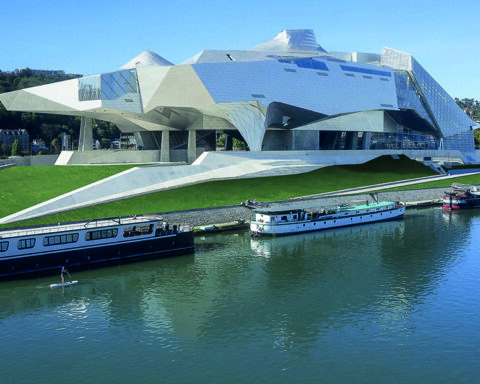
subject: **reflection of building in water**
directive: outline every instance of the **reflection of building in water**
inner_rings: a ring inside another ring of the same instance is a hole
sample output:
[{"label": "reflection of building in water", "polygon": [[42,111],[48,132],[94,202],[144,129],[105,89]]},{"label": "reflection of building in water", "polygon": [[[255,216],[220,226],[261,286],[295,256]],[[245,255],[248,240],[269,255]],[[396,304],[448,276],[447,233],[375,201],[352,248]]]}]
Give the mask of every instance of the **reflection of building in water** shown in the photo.
[{"label": "reflection of building in water", "polygon": [[[88,316],[104,316],[104,321],[126,329],[140,327],[156,342],[172,345],[172,339],[196,340],[207,339],[209,343],[221,345],[242,334],[258,337],[258,342],[280,349],[294,348],[297,344],[317,346],[318,339],[333,328],[355,327],[357,320],[376,322],[380,333],[383,329],[401,329],[403,335],[414,331],[415,323],[409,319],[411,311],[431,293],[451,270],[451,266],[462,256],[462,246],[476,236],[479,227],[471,221],[480,221],[480,211],[470,211],[455,215],[444,215],[440,209],[408,210],[403,220],[284,237],[251,239],[247,231],[230,234],[212,234],[197,242],[195,256],[132,264],[121,268],[109,268],[87,272],[92,284],[78,284],[75,293],[86,300]],[[10,285],[0,286],[0,322],[12,315],[43,307],[55,307],[64,304],[64,297],[51,294],[50,290],[32,290],[28,283],[22,291],[18,283],[13,291]],[[74,277],[83,280],[80,274]]]}]

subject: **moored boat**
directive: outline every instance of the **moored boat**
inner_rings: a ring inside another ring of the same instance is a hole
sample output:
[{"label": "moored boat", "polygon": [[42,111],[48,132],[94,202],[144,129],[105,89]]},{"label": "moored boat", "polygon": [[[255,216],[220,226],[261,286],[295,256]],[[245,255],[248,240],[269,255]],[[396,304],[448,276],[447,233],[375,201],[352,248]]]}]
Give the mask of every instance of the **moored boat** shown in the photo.
[{"label": "moored boat", "polygon": [[10,277],[29,274],[36,274],[60,269],[64,266],[70,268],[77,266],[88,266],[103,263],[148,257],[163,257],[175,254],[193,251],[194,247],[194,238],[193,227],[189,225],[170,225],[157,216],[136,216],[134,217],[99,219],[82,222],[8,229],[0,231],[0,278]]},{"label": "moored boat", "polygon": [[405,204],[400,202],[376,202],[353,206],[345,205],[335,208],[320,210],[310,210],[300,207],[274,207],[257,209],[256,212],[255,220],[251,222],[250,227],[252,236],[274,235],[285,235],[340,227],[370,223],[400,218],[403,217],[405,210]]},{"label": "moored boat", "polygon": [[454,183],[451,187],[451,191],[445,191],[442,204],[442,208],[446,210],[456,210],[465,209],[476,208],[480,207],[480,192],[476,185],[469,185]]}]

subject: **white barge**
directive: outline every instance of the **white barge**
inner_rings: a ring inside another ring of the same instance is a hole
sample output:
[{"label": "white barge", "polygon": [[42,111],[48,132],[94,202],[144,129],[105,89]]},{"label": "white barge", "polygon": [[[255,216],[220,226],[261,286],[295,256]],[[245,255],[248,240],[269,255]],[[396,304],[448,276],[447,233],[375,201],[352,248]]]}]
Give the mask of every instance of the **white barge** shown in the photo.
[{"label": "white barge", "polygon": [[340,206],[335,209],[321,210],[309,210],[299,207],[277,207],[256,209],[255,220],[250,223],[251,236],[273,236],[284,235],[342,227],[395,219],[403,217],[405,210],[405,204],[398,202],[379,202],[353,206]]},{"label": "white barge", "polygon": [[171,226],[160,217],[154,216],[134,216],[136,217],[99,219],[84,222],[28,227],[0,230],[0,279],[21,275],[34,274],[55,270],[57,273],[63,266],[71,270],[74,267],[88,266],[116,261],[146,257],[163,257],[179,253],[190,252],[194,250],[194,236],[193,227],[186,225],[175,225]]}]

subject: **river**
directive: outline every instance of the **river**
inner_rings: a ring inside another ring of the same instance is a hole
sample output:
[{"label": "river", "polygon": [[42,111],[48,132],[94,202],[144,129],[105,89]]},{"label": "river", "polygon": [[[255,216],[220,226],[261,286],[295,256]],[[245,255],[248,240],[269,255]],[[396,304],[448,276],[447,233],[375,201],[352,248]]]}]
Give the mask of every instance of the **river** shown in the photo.
[{"label": "river", "polygon": [[49,284],[59,281],[59,276],[0,282],[0,369],[3,384],[16,383],[247,383],[473,383],[480,377],[480,300],[478,279],[480,275],[480,210],[448,214],[437,208],[408,210],[403,220],[276,238],[250,238],[248,231],[214,234],[196,238],[195,254],[80,272],[69,271],[79,284],[65,288],[50,288]]}]

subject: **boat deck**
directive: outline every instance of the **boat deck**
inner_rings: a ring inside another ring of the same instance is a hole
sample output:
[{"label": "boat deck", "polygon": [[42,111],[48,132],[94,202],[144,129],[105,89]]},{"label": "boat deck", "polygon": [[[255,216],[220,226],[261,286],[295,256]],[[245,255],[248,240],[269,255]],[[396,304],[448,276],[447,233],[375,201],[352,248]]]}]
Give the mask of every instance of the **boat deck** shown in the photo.
[{"label": "boat deck", "polygon": [[95,228],[99,228],[130,224],[141,224],[163,219],[161,217],[153,216],[139,216],[137,217],[125,217],[111,218],[69,223],[61,223],[51,225],[37,226],[18,228],[8,229],[0,231],[0,238],[3,239],[24,236],[28,236],[62,232],[75,231]]}]

